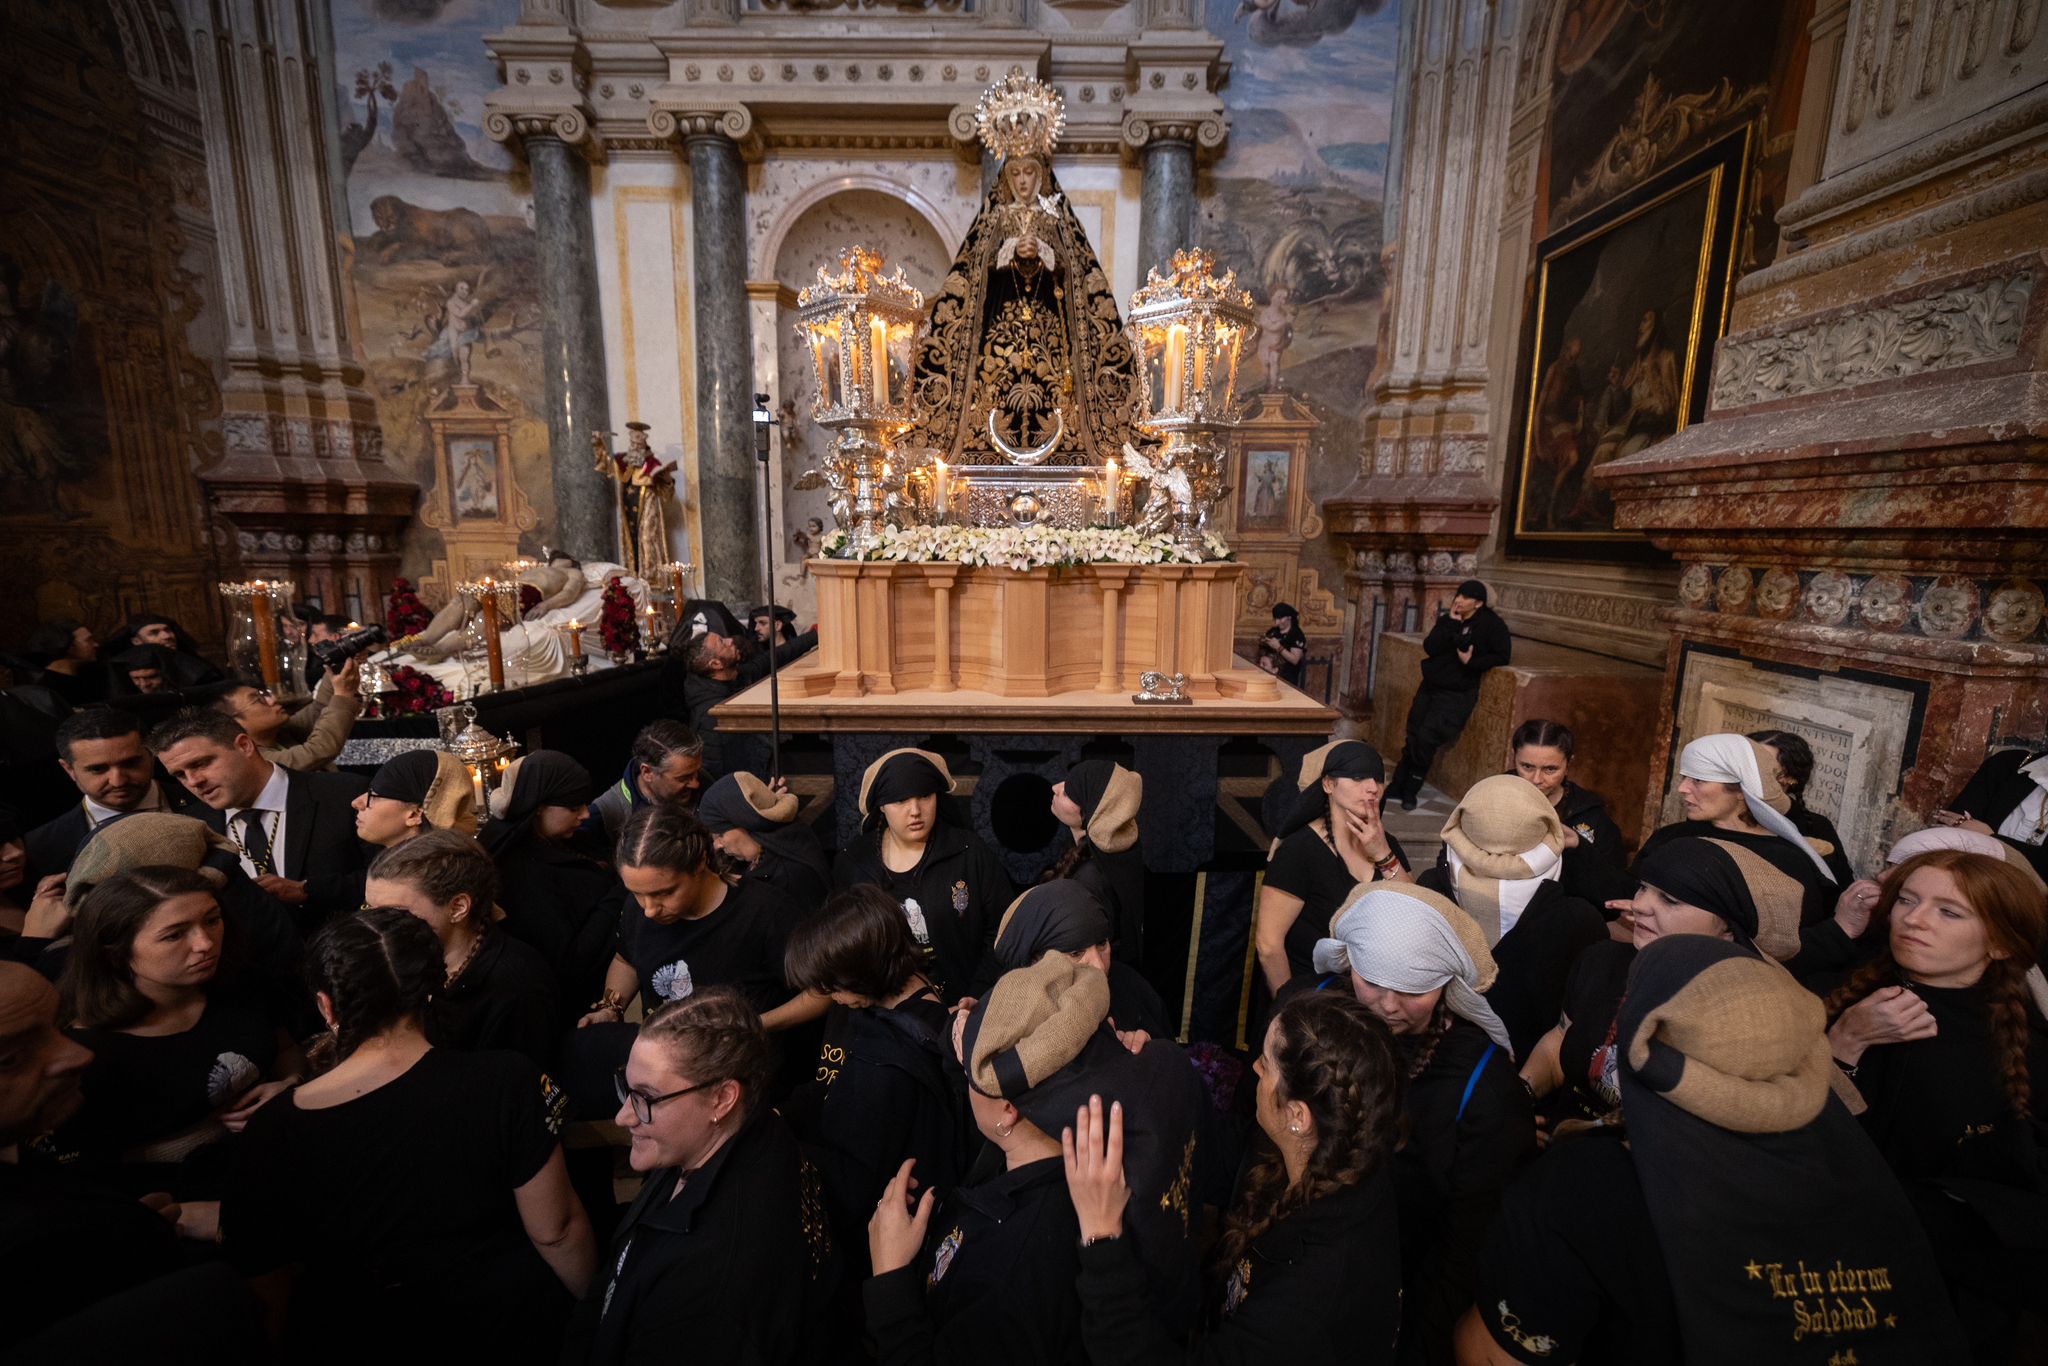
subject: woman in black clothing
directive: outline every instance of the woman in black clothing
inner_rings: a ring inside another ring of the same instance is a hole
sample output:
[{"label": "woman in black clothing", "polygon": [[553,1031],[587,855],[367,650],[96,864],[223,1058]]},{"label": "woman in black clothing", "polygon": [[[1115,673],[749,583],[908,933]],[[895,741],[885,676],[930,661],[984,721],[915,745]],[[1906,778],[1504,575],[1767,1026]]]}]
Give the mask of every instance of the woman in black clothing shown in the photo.
[{"label": "woman in black clothing", "polygon": [[771,1031],[821,1018],[829,1002],[816,993],[791,994],[783,967],[784,944],[801,914],[793,901],[762,884],[749,884],[726,871],[729,866],[696,816],[680,806],[647,805],[636,810],[622,829],[616,853],[620,879],[636,904],[620,917],[616,950],[606,974],[604,995],[579,1022],[583,1027],[621,1021],[636,996],[649,1008],[686,998],[694,991],[710,985],[733,985],[749,998]]},{"label": "woman in black clothing", "polygon": [[1693,740],[1681,753],[1677,766],[1681,779],[1677,789],[1687,818],[1653,832],[1637,856],[1637,869],[1625,875],[1609,875],[1603,898],[1609,910],[1619,910],[1633,894],[1642,861],[1665,842],[1687,836],[1709,838],[1750,851],[1799,883],[1802,889],[1801,950],[1791,966],[1802,977],[1849,968],[1869,952],[1859,941],[1868,924],[1871,901],[1856,895],[1856,888],[1838,886],[1822,852],[1789,820],[1790,800],[1776,781],[1776,763],[1768,752],[1742,735],[1716,734]]},{"label": "woman in black clothing", "polygon": [[1110,760],[1088,760],[1071,766],[1064,780],[1053,788],[1052,814],[1071,832],[1074,842],[1042,880],[1075,879],[1091,892],[1109,917],[1113,951],[1129,964],[1143,962],[1144,898],[1144,867],[1137,819],[1142,800],[1142,778]]},{"label": "woman in black clothing", "polygon": [[2034,1109],[2037,1083],[2048,1082],[2048,1034],[2026,982],[2048,922],[2040,890],[2018,867],[1984,855],[1943,849],[1911,858],[1887,873],[1876,919],[1886,930],[1887,948],[1828,998],[1830,1050],[1868,1103],[1863,1126],[1906,1187],[1936,1247],[1980,1361],[2008,1360],[2018,1314],[2035,1304],[2048,1265],[2048,1166]]},{"label": "woman in black clothing", "polygon": [[579,1308],[565,1360],[599,1366],[641,1366],[683,1352],[703,1361],[790,1366],[834,1359],[833,1325],[821,1313],[837,1289],[838,1261],[815,1175],[783,1121],[764,1102],[772,1066],[769,1041],[756,1012],[734,988],[710,988],[655,1010],[644,1023],[616,1080],[617,1121],[630,1135],[630,1165],[647,1177],[601,1265],[605,1271]]},{"label": "woman in black clothing", "polygon": [[215,1196],[221,1171],[222,1139],[243,1129],[258,1110],[296,1082],[304,1063],[294,1042],[260,1001],[214,989],[225,947],[224,923],[212,880],[175,867],[143,867],[100,881],[78,908],[73,944],[60,988],[75,1038],[94,1052],[81,1111],[54,1139],[57,1150],[107,1170],[108,1180],[136,1192],[164,1190],[192,1200]]},{"label": "woman in black clothing", "polygon": [[425,1020],[428,1037],[435,1045],[463,1051],[505,1050],[520,1053],[543,1070],[552,1064],[561,1013],[554,974],[536,950],[495,926],[493,916],[498,884],[496,868],[474,840],[453,830],[429,830],[381,852],[367,872],[366,903],[402,908],[429,925],[441,944],[447,979],[435,993]]},{"label": "woman in black clothing", "polygon": [[1082,1363],[1074,1210],[1062,1187],[1061,1142],[1050,1135],[1066,1116],[1040,1103],[1046,1085],[1073,1062],[1104,1021],[1109,997],[1101,974],[1058,956],[1006,974],[961,1018],[956,1055],[968,1074],[968,1103],[975,1125],[1003,1162],[1000,1173],[956,1190],[915,1161],[904,1162],[888,1183],[866,1229],[873,1275],[864,1288],[867,1327],[885,1366],[965,1360],[995,1363]]},{"label": "woman in black clothing", "polygon": [[576,838],[595,790],[587,770],[567,755],[540,749],[512,761],[490,799],[490,817],[478,839],[497,865],[504,930],[538,950],[556,973],[562,1007],[571,1012],[601,991],[617,928],[623,896],[616,876],[600,857],[579,846]]},{"label": "woman in black clothing", "polygon": [[1419,886],[1361,887],[1316,949],[1316,967],[1340,992],[1344,986],[1392,1032],[1407,1085],[1403,1109],[1408,1133],[1394,1160],[1405,1285],[1401,1361],[1448,1361],[1451,1329],[1470,1302],[1470,1282],[1476,1254],[1508,1179],[1535,1148],[1529,1100],[1517,1077],[1508,1035],[1484,996],[1495,981],[1495,966],[1476,923],[1453,903]]},{"label": "woman in black clothing", "polygon": [[2027,859],[2037,875],[2048,881],[2048,754],[2014,747],[1990,753],[1955,799],[1931,816],[1932,824],[1995,836]]},{"label": "woman in black clothing", "polygon": [[915,1160],[924,1186],[951,1187],[967,1165],[965,1120],[956,1087],[945,1066],[952,1020],[923,971],[923,958],[895,901],[877,887],[861,886],[838,891],[790,933],[784,962],[791,985],[831,1000],[816,1075],[780,1108],[820,1169],[837,1240],[852,1263],[866,1243],[864,1231],[874,1196],[907,1158]]},{"label": "woman in black clothing", "polygon": [[1410,879],[1404,852],[1379,820],[1385,773],[1382,758],[1369,744],[1339,739],[1305,755],[1290,793],[1283,778],[1267,796],[1265,821],[1277,844],[1269,856],[1255,916],[1254,933],[1259,965],[1268,991],[1275,994],[1291,979],[1311,971],[1315,946],[1355,885]]},{"label": "woman in black clothing", "polygon": [[1621,1106],[1614,1033],[1629,971],[1639,951],[1659,938],[1691,934],[1733,941],[1751,952],[1781,961],[1797,955],[1803,886],[1745,848],[1729,841],[1688,836],[1667,840],[1645,854],[1638,867],[1642,881],[1623,914],[1631,941],[1596,943],[1581,954],[1569,977],[1559,1019],[1524,1059],[1521,1075],[1535,1100],[1542,1101],[1562,1092],[1562,1100],[1544,1108],[1552,1116],[1603,1123],[1614,1121]]},{"label": "woman in black clothing", "polygon": [[1518,727],[1510,739],[1514,773],[1534,785],[1553,806],[1564,828],[1563,866],[1559,881],[1565,891],[1599,906],[1604,898],[1602,873],[1621,871],[1626,861],[1622,833],[1606,810],[1602,795],[1579,786],[1568,773],[1576,749],[1573,733],[1559,722],[1534,718]]},{"label": "woman in black clothing", "polygon": [[260,1112],[237,1147],[233,1184],[220,1209],[219,1237],[233,1259],[283,1314],[285,1359],[358,1363],[402,1348],[406,1358],[550,1361],[573,1297],[585,1291],[593,1271],[594,1247],[588,1222],[570,1187],[559,1143],[560,1092],[522,1056],[502,1052],[463,1053],[432,1047],[423,1025],[429,1001],[446,976],[441,945],[423,921],[397,908],[379,907],[329,922],[308,951],[308,975],[331,1033],[333,1066]]},{"label": "woman in black clothing", "polygon": [[1647,946],[1634,966],[1617,1032],[1628,1143],[1604,1134],[1558,1142],[1508,1194],[1456,1345],[1464,1366],[1510,1362],[1643,1363],[1858,1363],[1862,1366],[1920,1366],[1968,1359],[1933,1256],[1898,1187],[1843,1105],[1832,1098],[1820,1003],[1780,969],[1736,945],[1701,935],[1673,935]]},{"label": "woman in black clothing", "polygon": [[1122,1172],[1123,1114],[1095,1098],[1078,1110],[1062,1139],[1068,1187],[1079,1220],[1083,1337],[1093,1366],[1300,1361],[1393,1362],[1403,1311],[1393,1179],[1389,1154],[1400,1128],[1401,1082],[1397,1053],[1381,1024],[1346,994],[1298,993],[1275,1009],[1257,1064],[1256,1118],[1265,1143],[1238,1188],[1215,1259],[1219,1284],[1193,1348],[1182,1348],[1145,1309],[1140,1272],[1122,1235],[1130,1194]]},{"label": "woman in black clothing", "polygon": [[999,914],[1015,892],[994,855],[974,833],[951,824],[941,813],[940,798],[956,785],[942,758],[923,750],[899,749],[880,756],[865,772],[858,800],[864,828],[854,844],[840,853],[834,869],[835,884],[842,887],[868,883],[881,887],[896,900],[927,959],[927,972],[949,1006],[964,995],[973,995],[993,976],[987,955]]},{"label": "woman in black clothing", "polygon": [[366,843],[387,849],[430,830],[446,830],[472,837],[477,834],[478,814],[470,770],[462,761],[446,751],[410,750],[384,763],[372,778],[369,787],[353,801],[357,837]]},{"label": "woman in black clothing", "polygon": [[1110,1024],[1132,1049],[1140,1049],[1149,1038],[1174,1035],[1162,1000],[1141,973],[1113,956],[1109,917],[1089,887],[1077,879],[1044,882],[1024,893],[1008,909],[998,927],[993,952],[999,970],[1006,972],[1025,967],[1054,952],[1104,973],[1111,990]]},{"label": "woman in black clothing", "polygon": [[745,868],[745,879],[773,887],[807,910],[822,903],[832,887],[830,862],[812,827],[797,820],[799,801],[793,793],[776,791],[749,772],[722,776],[705,791],[697,805],[697,815],[723,854]]},{"label": "woman in black clothing", "polygon": [[1804,794],[1814,768],[1814,756],[1808,742],[1796,733],[1779,730],[1763,730],[1750,733],[1747,738],[1757,743],[1776,764],[1775,777],[1790,803],[1786,815],[1800,834],[1821,851],[1837,887],[1846,888],[1856,880],[1844,852],[1841,837],[1828,817],[1806,806]]},{"label": "woman in black clothing", "polygon": [[1533,785],[1518,776],[1503,774],[1482,779],[1464,795],[1443,828],[1445,863],[1422,873],[1416,883],[1451,899],[1480,926],[1500,972],[1487,998],[1506,1026],[1517,1056],[1525,1056],[1557,1019],[1573,963],[1585,949],[1608,938],[1601,913],[1560,888],[1565,831],[1554,808]]}]

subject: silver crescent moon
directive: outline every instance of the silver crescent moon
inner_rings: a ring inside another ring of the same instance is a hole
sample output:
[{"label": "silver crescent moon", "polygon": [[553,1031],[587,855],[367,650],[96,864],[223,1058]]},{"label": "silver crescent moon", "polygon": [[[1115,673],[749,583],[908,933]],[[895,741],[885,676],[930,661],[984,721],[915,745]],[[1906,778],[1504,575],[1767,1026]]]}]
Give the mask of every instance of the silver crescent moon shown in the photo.
[{"label": "silver crescent moon", "polygon": [[1052,433],[1042,445],[1023,449],[1014,448],[1005,443],[998,433],[995,422],[996,414],[992,408],[987,415],[987,430],[991,443],[997,451],[1015,464],[1029,467],[1039,464],[1055,452],[1064,437],[1064,409],[1055,408]]}]

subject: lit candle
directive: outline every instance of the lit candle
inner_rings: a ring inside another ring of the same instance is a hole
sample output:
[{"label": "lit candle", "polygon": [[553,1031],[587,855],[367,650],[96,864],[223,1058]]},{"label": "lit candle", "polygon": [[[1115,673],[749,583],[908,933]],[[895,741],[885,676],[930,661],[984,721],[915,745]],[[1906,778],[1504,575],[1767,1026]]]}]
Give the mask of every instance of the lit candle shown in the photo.
[{"label": "lit candle", "polygon": [[1175,324],[1169,330],[1165,354],[1163,404],[1166,410],[1178,414],[1182,407],[1181,393],[1186,341],[1186,328],[1184,324]]},{"label": "lit candle", "polygon": [[887,345],[887,326],[884,319],[878,316],[871,318],[873,385],[875,400],[878,407],[886,408],[889,404],[889,387]]},{"label": "lit candle", "polygon": [[1105,525],[1112,527],[1118,524],[1119,500],[1118,467],[1113,457],[1108,460],[1103,485],[1103,516]]},{"label": "lit candle", "polygon": [[948,471],[944,460],[936,460],[932,463],[934,468],[933,495],[935,517],[941,524],[945,521],[947,513],[948,485]]},{"label": "lit candle", "polygon": [[573,619],[566,628],[570,637],[571,653],[576,657],[581,658],[584,654],[581,638],[583,628],[579,619]]},{"label": "lit candle", "polygon": [[480,816],[487,810],[485,782],[481,766],[474,766],[471,771],[476,805]]}]

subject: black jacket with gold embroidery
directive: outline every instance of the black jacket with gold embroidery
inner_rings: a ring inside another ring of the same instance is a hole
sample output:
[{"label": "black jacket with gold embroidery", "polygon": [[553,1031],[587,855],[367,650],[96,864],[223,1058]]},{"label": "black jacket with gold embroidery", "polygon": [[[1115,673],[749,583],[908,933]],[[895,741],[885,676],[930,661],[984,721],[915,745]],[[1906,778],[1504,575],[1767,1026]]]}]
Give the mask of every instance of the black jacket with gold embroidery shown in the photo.
[{"label": "black jacket with gold embroidery", "polygon": [[975,1361],[980,1366],[1080,1366],[1087,1361],[1080,1338],[1080,1305],[1076,1289],[1078,1226],[1060,1158],[1051,1156],[943,1195],[933,1217],[925,1250],[915,1264],[867,1280],[864,1289],[867,1328],[881,1366],[923,1366],[927,1363]]},{"label": "black jacket with gold embroidery", "polygon": [[1395,1197],[1386,1163],[1360,1183],[1343,1188],[1272,1224],[1228,1273],[1210,1328],[1184,1348],[1146,1310],[1144,1273],[1125,1240],[1101,1241],[1079,1251],[1083,1340],[1093,1366],[1163,1366],[1185,1362],[1213,1366],[1322,1361],[1384,1366],[1395,1358],[1401,1316],[1402,1284]]},{"label": "black jacket with gold embroidery", "polygon": [[843,1329],[824,1312],[837,1289],[840,1269],[815,1175],[780,1118],[763,1106],[704,1165],[684,1175],[674,1167],[651,1173],[623,1220],[577,1315],[564,1361],[606,1366],[632,1366],[684,1356],[698,1361],[783,1366],[829,1361],[844,1357]]}]

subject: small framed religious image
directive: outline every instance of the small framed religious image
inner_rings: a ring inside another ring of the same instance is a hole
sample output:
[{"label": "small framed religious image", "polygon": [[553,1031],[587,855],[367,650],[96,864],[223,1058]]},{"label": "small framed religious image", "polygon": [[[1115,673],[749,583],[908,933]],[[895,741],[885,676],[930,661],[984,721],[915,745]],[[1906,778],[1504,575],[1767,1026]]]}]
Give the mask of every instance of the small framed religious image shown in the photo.
[{"label": "small framed religious image", "polygon": [[456,521],[497,521],[500,516],[500,498],[499,443],[492,437],[450,437],[447,442],[448,459],[454,476],[453,507]]},{"label": "small framed religious image", "polygon": [[1241,531],[1267,531],[1284,532],[1292,530],[1292,517],[1295,447],[1249,446],[1244,451],[1242,480],[1237,492],[1237,528]]},{"label": "small framed religious image", "polygon": [[1633,456],[1704,417],[1713,344],[1724,332],[1750,157],[1751,131],[1747,128],[1719,140],[1540,244],[1532,312],[1525,330],[1507,489],[1507,549],[1510,554],[1617,560],[1659,558],[1641,534],[1616,527],[1614,501],[1592,474],[1606,463]]}]

